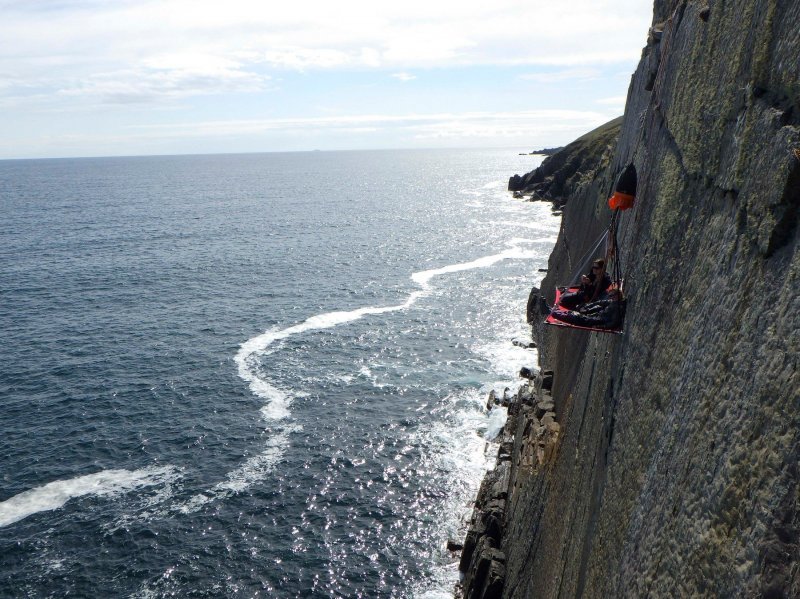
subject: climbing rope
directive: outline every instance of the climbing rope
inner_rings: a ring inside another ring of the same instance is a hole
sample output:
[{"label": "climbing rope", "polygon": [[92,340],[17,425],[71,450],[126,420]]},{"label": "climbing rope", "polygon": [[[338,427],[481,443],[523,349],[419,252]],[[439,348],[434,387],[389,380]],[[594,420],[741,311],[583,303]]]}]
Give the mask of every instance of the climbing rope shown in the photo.
[{"label": "climbing rope", "polygon": [[612,264],[611,274],[609,273],[614,284],[621,289],[623,279],[622,272],[623,274],[621,252],[617,240],[617,235],[619,223],[619,218],[620,210],[618,209],[613,211],[612,217],[610,223],[608,233],[608,240],[606,252],[606,265]]}]

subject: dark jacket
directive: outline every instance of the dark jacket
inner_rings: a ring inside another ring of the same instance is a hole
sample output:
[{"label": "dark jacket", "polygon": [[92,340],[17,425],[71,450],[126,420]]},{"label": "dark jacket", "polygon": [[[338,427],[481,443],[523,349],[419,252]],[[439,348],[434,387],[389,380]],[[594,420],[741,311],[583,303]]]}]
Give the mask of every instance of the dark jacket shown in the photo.
[{"label": "dark jacket", "polygon": [[594,296],[596,288],[598,298],[602,296],[611,284],[612,282],[608,273],[604,273],[598,289],[596,283],[596,276],[593,271],[585,275],[589,278],[591,282],[587,284],[581,284],[581,291],[585,296],[587,301],[591,301]]},{"label": "dark jacket", "polygon": [[589,303],[581,307],[580,312],[575,312],[558,309],[553,310],[552,315],[555,318],[564,322],[590,328],[598,328],[617,329],[621,327],[622,321],[622,311],[620,301],[614,300],[606,299]]},{"label": "dark jacket", "polygon": [[620,301],[608,299],[604,299],[586,304],[580,308],[579,312],[583,315],[598,320],[598,326],[609,328],[618,328],[621,323],[622,314]]}]

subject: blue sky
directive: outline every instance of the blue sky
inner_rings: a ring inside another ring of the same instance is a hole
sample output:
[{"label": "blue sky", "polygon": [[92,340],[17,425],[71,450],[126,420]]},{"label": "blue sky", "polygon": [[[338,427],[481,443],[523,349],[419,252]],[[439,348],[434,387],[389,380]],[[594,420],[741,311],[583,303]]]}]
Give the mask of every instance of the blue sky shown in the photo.
[{"label": "blue sky", "polygon": [[562,144],[622,113],[628,85],[646,39],[653,3],[640,0],[573,0],[565,3],[537,0],[462,1],[407,0],[403,2],[290,0],[278,3],[247,0],[115,0],[0,0],[0,125],[3,131],[0,158],[437,147],[513,147],[525,150]]}]

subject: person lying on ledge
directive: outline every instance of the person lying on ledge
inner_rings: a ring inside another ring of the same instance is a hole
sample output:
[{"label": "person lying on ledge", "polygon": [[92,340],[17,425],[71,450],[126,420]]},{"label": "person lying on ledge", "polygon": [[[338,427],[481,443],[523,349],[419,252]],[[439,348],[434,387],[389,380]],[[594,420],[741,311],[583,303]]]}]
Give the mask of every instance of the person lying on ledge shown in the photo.
[{"label": "person lying on ledge", "polygon": [[588,302],[592,302],[601,298],[605,291],[611,284],[611,280],[609,276],[605,271],[605,260],[601,259],[597,259],[593,261],[590,272],[581,276],[581,283],[580,288],[576,291],[564,293],[560,296],[559,306],[569,310],[573,310]]},{"label": "person lying on ledge", "polygon": [[622,297],[619,289],[610,289],[607,299],[600,300],[586,304],[576,312],[555,307],[551,313],[553,317],[561,321],[583,327],[610,329],[620,329],[622,322],[622,313],[620,304]]}]

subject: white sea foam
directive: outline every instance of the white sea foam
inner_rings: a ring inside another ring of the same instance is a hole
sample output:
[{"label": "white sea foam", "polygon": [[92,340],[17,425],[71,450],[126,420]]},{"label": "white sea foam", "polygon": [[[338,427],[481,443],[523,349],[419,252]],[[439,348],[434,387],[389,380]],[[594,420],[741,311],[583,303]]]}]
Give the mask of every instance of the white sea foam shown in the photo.
[{"label": "white sea foam", "polygon": [[213,491],[227,491],[238,493],[243,491],[250,487],[253,483],[264,479],[267,474],[272,470],[285,453],[285,447],[278,445],[274,445],[254,456],[248,459],[240,466],[227,474],[226,480],[219,483],[213,487]]},{"label": "white sea foam", "polygon": [[112,496],[136,490],[145,487],[168,483],[180,476],[173,466],[164,467],[149,467],[134,471],[126,470],[107,470],[71,479],[55,481],[14,496],[0,504],[0,527],[4,527],[37,513],[61,508],[70,499],[88,495],[101,496]]},{"label": "white sea foam", "polygon": [[[530,222],[522,221],[507,221],[492,221],[487,224],[504,227],[515,229],[513,228],[521,228],[539,231],[549,231],[557,234],[560,228],[560,225],[547,222],[537,221]],[[556,238],[552,238],[555,243]]]},{"label": "white sea foam", "polygon": [[132,522],[147,521],[156,518],[164,518],[176,513],[185,515],[195,513],[208,504],[227,498],[233,494],[242,492],[266,478],[282,459],[289,445],[288,435],[302,428],[297,425],[282,427],[278,433],[274,434],[260,451],[247,459],[239,466],[227,473],[226,478],[212,487],[194,495],[183,501],[165,505],[167,497],[156,497],[146,505],[147,509],[141,510],[135,514],[126,514],[118,518],[108,529],[112,531],[121,528],[127,528]]},{"label": "white sea foam", "polygon": [[286,428],[271,438],[264,449],[258,454],[249,458],[239,467],[228,473],[226,480],[219,483],[213,487],[212,492],[216,494],[240,493],[255,483],[264,479],[268,473],[272,471],[283,456],[289,444],[289,434],[302,428],[298,426],[292,426]]},{"label": "white sea foam", "polygon": [[497,406],[489,412],[487,427],[484,436],[486,440],[491,441],[495,440],[505,425],[508,413],[506,408]]},{"label": "white sea foam", "polygon": [[175,510],[183,514],[190,514],[200,510],[205,505],[213,501],[213,498],[204,493],[198,493],[185,502],[174,506]]},{"label": "white sea foam", "polygon": [[348,311],[334,311],[313,316],[300,323],[284,329],[275,329],[269,330],[244,342],[235,356],[239,375],[248,385],[253,394],[267,401],[260,412],[266,420],[280,420],[290,416],[291,397],[289,393],[276,387],[261,374],[258,364],[258,358],[266,353],[269,347],[276,342],[309,331],[326,329],[358,320],[366,316],[377,315],[408,309],[420,298],[431,290],[430,282],[434,277],[473,269],[490,267],[499,262],[511,259],[529,259],[537,257],[537,253],[520,247],[525,244],[536,243],[536,240],[515,238],[507,242],[507,249],[497,254],[490,255],[468,262],[449,265],[439,268],[416,272],[411,275],[412,280],[419,285],[422,289],[411,292],[404,303],[380,307],[366,307]]},{"label": "white sea foam", "polygon": [[198,511],[208,504],[225,498],[233,494],[243,492],[255,484],[265,479],[274,469],[283,457],[289,445],[289,434],[303,429],[299,426],[293,425],[284,428],[270,439],[262,450],[257,454],[247,459],[239,466],[227,474],[225,480],[221,481],[208,490],[196,494],[187,500],[172,506],[170,510],[183,514],[190,514]]},{"label": "white sea foam", "polygon": [[268,347],[277,341],[312,330],[326,329],[357,320],[366,316],[386,313],[403,309],[409,306],[417,299],[419,292],[414,292],[404,304],[382,307],[369,307],[348,311],[336,311],[313,316],[301,323],[281,330],[271,330],[250,339],[241,345],[235,357],[239,376],[248,383],[252,392],[268,402],[261,410],[262,416],[269,420],[277,420],[288,417],[291,398],[287,392],[282,391],[260,376],[256,359],[265,353]]},{"label": "white sea foam", "polygon": [[[410,596],[429,599],[448,596],[452,597],[452,589],[458,578],[457,561],[453,561],[444,551],[446,539],[463,538],[466,532],[466,524],[472,511],[474,496],[487,470],[493,467],[496,446],[488,441],[488,426],[491,421],[484,410],[485,396],[478,389],[466,389],[444,397],[445,417],[431,421],[414,434],[419,437],[411,440],[409,444],[426,446],[426,450],[420,464],[421,469],[431,469],[445,474],[451,485],[447,497],[437,504],[435,518],[426,532],[431,543],[435,542],[441,548],[441,552],[431,565],[432,571],[430,577],[415,584]],[[483,437],[477,433],[484,430]]]},{"label": "white sea foam", "polygon": [[474,347],[474,351],[485,358],[491,363],[493,371],[507,379],[515,379],[523,366],[534,367],[538,362],[538,352],[534,349],[528,349],[516,346],[511,341],[514,335],[509,335],[508,339],[490,342]]},{"label": "white sea foam", "polygon": [[532,244],[549,243],[555,243],[558,237],[541,237],[536,239],[522,238],[514,238],[508,242],[516,245],[526,243]]},{"label": "white sea foam", "polygon": [[426,290],[429,288],[429,281],[434,277],[447,274],[479,268],[484,268],[492,266],[499,262],[510,259],[528,259],[536,257],[537,253],[524,250],[518,246],[523,243],[530,243],[530,240],[514,238],[508,242],[511,247],[500,253],[479,258],[470,262],[454,264],[439,268],[413,273],[411,279]]}]

